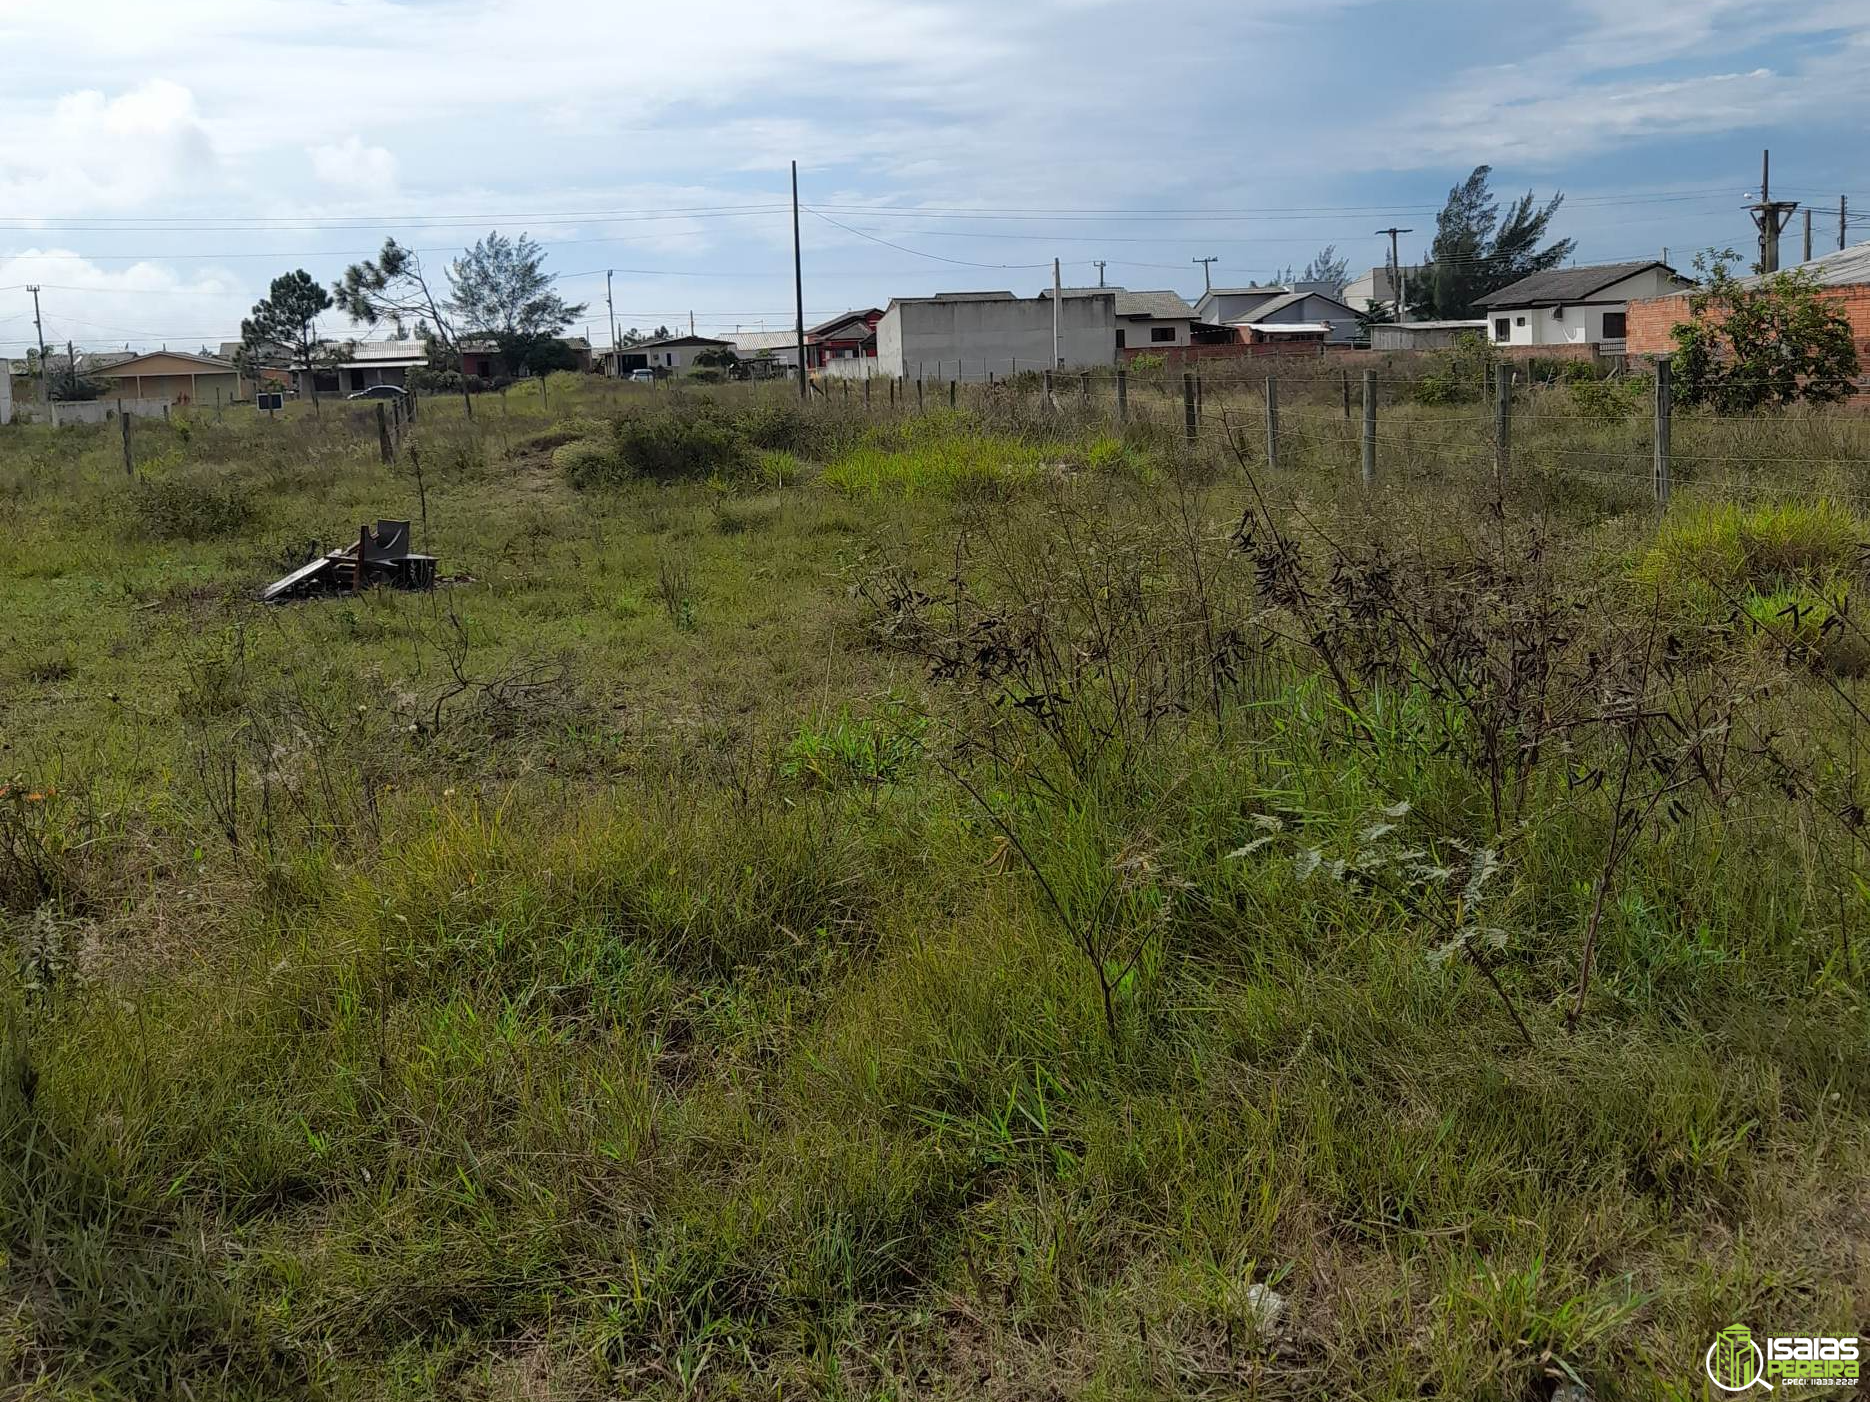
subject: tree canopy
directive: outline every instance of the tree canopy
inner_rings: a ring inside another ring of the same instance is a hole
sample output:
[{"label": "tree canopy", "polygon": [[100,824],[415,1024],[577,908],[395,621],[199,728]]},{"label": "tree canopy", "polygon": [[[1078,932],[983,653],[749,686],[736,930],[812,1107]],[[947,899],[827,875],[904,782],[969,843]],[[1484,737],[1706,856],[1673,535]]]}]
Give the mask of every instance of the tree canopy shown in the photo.
[{"label": "tree canopy", "polygon": [[259,366],[275,361],[281,351],[292,365],[307,372],[315,405],[317,401],[315,378],[311,373],[321,361],[328,360],[317,326],[317,318],[334,306],[332,296],[302,268],[272,279],[267,297],[254,304],[251,315],[241,323],[241,351],[238,358],[244,371],[256,371]]},{"label": "tree canopy", "polygon": [[555,336],[585,311],[585,304],[569,304],[553,289],[554,276],[544,271],[545,251],[525,233],[513,239],[494,231],[465,251],[446,271],[451,290],[449,305],[460,327],[470,334],[487,337],[496,344],[509,368],[515,372],[553,368]]},{"label": "tree canopy", "polygon": [[[449,303],[439,297],[428,280],[419,255],[391,238],[387,238],[377,258],[350,265],[332,289],[337,307],[357,323],[370,326],[389,325],[397,337],[405,336],[412,324],[425,345],[430,370],[439,373],[460,368],[460,341]],[[472,403],[462,381],[465,414],[472,417]]]},{"label": "tree canopy", "polygon": [[1564,200],[1561,192],[1541,206],[1530,191],[1501,208],[1490,187],[1491,166],[1478,165],[1463,183],[1452,188],[1437,221],[1437,230],[1419,276],[1410,278],[1404,301],[1416,319],[1462,319],[1474,316],[1476,300],[1523,277],[1561,265],[1574,251],[1575,241],[1566,237],[1540,248],[1551,221]]},{"label": "tree canopy", "polygon": [[1326,245],[1298,272],[1290,264],[1276,275],[1275,282],[1283,285],[1316,284],[1329,288],[1332,296],[1340,298],[1350,281],[1348,257],[1338,255],[1335,245]]},{"label": "tree canopy", "polygon": [[1809,402],[1836,402],[1851,396],[1860,367],[1850,321],[1839,307],[1822,297],[1819,283],[1811,274],[1791,269],[1746,285],[1732,277],[1728,268],[1738,256],[1730,250],[1711,258],[1699,254],[1695,263],[1705,285],[1689,297],[1691,320],[1671,328],[1676,348],[1671,360],[1677,401],[1687,405],[1705,405],[1721,413],[1745,413]]}]

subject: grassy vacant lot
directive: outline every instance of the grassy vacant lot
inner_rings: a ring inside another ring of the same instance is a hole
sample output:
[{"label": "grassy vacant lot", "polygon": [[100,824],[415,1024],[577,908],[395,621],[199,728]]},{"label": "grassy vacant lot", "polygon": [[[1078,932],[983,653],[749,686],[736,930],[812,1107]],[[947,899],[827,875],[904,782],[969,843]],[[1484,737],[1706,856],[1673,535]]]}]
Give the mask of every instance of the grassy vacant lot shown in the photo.
[{"label": "grassy vacant lot", "polygon": [[[1386,408],[1383,474],[1366,494],[1333,385],[1287,395],[1285,460],[1271,472],[1248,387],[1209,384],[1199,447],[1178,444],[1179,402],[1139,386],[1122,433],[1094,401],[976,393],[921,416],[735,390],[685,397],[554,379],[551,399],[430,403],[389,468],[355,408],[138,426],[139,481],[125,480],[115,429],[0,428],[0,1390],[30,1397],[977,1397],[1546,1398],[1576,1380],[1602,1398],[1701,1397],[1714,1332],[1850,1333],[1870,1303],[1863,637],[1851,610],[1869,534],[1850,475],[1867,435],[1846,419],[1677,424],[1677,497],[1659,522],[1624,409],[1545,390],[1525,402],[1509,482],[1496,491],[1478,404]],[[411,517],[452,586],[262,608],[258,586],[376,516]]]}]

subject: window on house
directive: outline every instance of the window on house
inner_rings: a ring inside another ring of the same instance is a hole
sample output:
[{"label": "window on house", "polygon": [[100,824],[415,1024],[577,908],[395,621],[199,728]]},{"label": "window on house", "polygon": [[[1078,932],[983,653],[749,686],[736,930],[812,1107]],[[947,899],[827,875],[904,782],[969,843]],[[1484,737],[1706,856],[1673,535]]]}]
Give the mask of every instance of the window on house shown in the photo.
[{"label": "window on house", "polygon": [[1494,320],[1494,338],[1496,342],[1505,342],[1510,340],[1511,330],[1508,317],[1499,317]]},{"label": "window on house", "polygon": [[1116,348],[1121,349],[1126,348],[1126,333],[1124,329],[1118,329],[1116,332]]},{"label": "window on house", "polygon": [[1625,339],[1627,332],[1627,313],[1622,312],[1604,313],[1602,327],[1602,338],[1609,340]]},{"label": "window on house", "polygon": [[1527,318],[1522,315],[1516,318],[1516,325],[1520,327],[1525,327],[1527,324]]},{"label": "window on house", "polygon": [[1175,339],[1175,331],[1173,327],[1151,327],[1151,343],[1172,343]]}]

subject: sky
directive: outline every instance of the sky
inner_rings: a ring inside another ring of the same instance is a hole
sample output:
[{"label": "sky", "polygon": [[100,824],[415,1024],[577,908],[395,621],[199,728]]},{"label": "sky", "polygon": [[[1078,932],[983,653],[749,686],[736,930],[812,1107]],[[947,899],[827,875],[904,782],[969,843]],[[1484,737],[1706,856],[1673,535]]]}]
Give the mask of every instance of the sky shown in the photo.
[{"label": "sky", "polygon": [[0,0],[0,52],[8,56],[0,124],[0,350],[17,357],[35,338],[29,283],[39,285],[47,343],[197,349],[238,338],[240,321],[274,276],[301,267],[327,283],[390,236],[421,251],[432,272],[491,229],[534,236],[594,340],[607,340],[606,269],[620,326],[784,329],[793,319],[789,162],[798,161],[806,320],[949,289],[1040,290],[1059,257],[1067,285],[1110,284],[1200,294],[1206,255],[1217,287],[1265,280],[1332,244],[1360,271],[1385,260],[1381,226],[1405,226],[1404,257],[1420,256],[1448,190],[1485,162],[1501,196],[1565,194],[1552,233],[1576,238],[1579,263],[1668,255],[1685,268],[1698,247],[1753,248],[1745,202],[1758,188],[1762,147],[1773,149],[1773,195],[1814,206],[1818,252],[1836,246],[1839,195],[1870,218],[1863,138],[1870,113],[1870,4],[1863,0],[1100,0],[852,0],[803,8],[753,0],[658,6],[621,0],[146,0]]}]

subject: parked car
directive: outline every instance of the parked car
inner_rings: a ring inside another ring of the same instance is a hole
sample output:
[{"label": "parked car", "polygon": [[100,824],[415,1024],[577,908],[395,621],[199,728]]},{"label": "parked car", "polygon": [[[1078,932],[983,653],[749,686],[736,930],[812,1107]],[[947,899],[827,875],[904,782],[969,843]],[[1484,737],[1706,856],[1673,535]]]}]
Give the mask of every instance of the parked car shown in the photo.
[{"label": "parked car", "polygon": [[651,369],[643,368],[631,371],[628,377],[631,382],[654,382],[657,373]]},{"label": "parked car", "polygon": [[407,397],[407,391],[399,386],[384,384],[369,387],[348,395],[347,400],[399,400]]}]

